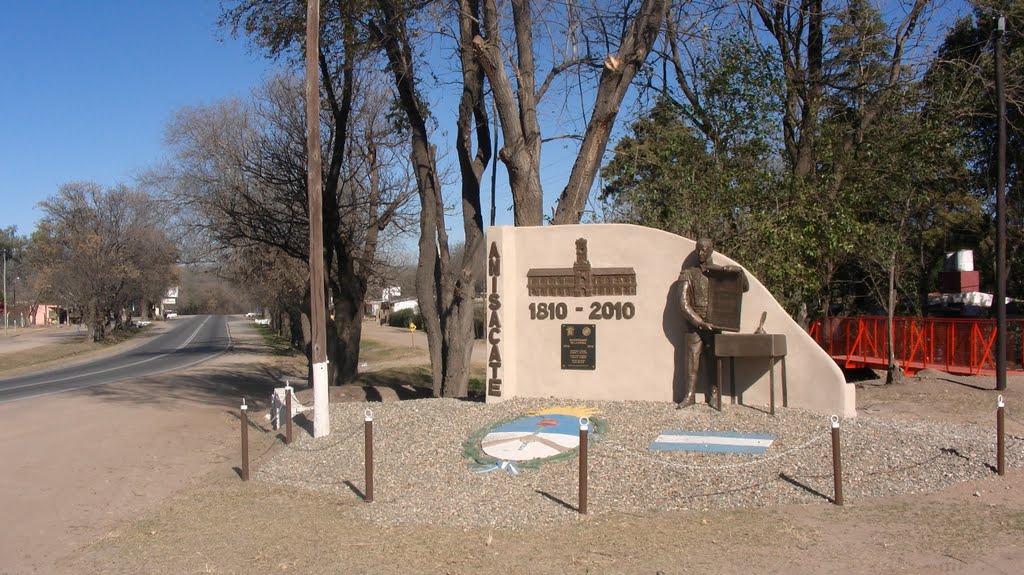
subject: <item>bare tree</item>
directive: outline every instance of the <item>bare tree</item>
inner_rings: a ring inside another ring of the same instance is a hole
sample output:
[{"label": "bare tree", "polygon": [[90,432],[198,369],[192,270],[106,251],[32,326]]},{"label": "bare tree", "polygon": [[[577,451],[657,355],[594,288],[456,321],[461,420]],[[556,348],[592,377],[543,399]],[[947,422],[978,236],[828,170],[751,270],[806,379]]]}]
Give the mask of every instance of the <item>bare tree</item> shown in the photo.
[{"label": "bare tree", "polygon": [[[269,82],[250,106],[238,100],[179,111],[168,128],[168,140],[177,157],[167,171],[152,178],[181,210],[183,222],[220,252],[240,250],[247,254],[263,246],[308,263],[308,222],[306,196],[305,130],[301,86],[292,78],[280,77]],[[328,351],[331,361],[331,382],[343,384],[358,374],[359,335],[367,283],[372,276],[380,233],[397,217],[413,193],[395,146],[401,147],[389,125],[382,124],[378,97],[367,89],[362,100],[345,102],[329,95],[324,118],[326,139],[325,200],[325,258],[331,309],[328,334]],[[259,263],[245,256],[237,262]],[[308,308],[308,295],[299,298]],[[339,138],[346,138],[347,145],[337,144]],[[338,125],[344,116],[344,130]]]},{"label": "bare tree", "polygon": [[42,291],[59,303],[78,310],[92,340],[102,340],[109,326],[120,321],[123,310],[142,300],[155,301],[175,282],[177,250],[159,225],[161,216],[156,203],[144,194],[122,185],[105,191],[96,183],[76,182],[62,185],[56,195],[41,203],[44,214],[34,238],[34,262]]},{"label": "bare tree", "polygon": [[671,3],[667,0],[644,0],[628,28],[622,34],[617,54],[607,56],[604,60],[593,107],[583,140],[570,174],[566,187],[561,193],[553,220],[553,224],[566,224],[579,223],[597,173],[601,165],[620,106],[635,77],[644,64],[661,30]]},{"label": "bare tree", "polygon": [[[512,26],[505,41],[499,4],[487,0],[429,1],[372,0],[365,2],[328,3],[323,7],[321,41],[327,55],[382,52],[393,80],[393,100],[408,134],[420,209],[420,231],[417,291],[430,343],[435,395],[460,396],[466,392],[473,333],[472,300],[476,261],[483,259],[483,225],[480,210],[480,178],[493,153],[484,95],[487,84],[492,88],[506,143],[501,157],[509,172],[517,225],[543,224],[543,200],[539,177],[541,139],[536,106],[553,81],[566,71],[601,70],[582,150],[552,220],[559,224],[579,221],[619,107],[631,81],[643,64],[667,12],[669,0],[645,0],[638,6],[630,0],[621,4],[599,3],[585,8],[577,4],[545,4],[537,21],[530,2],[517,0],[512,3]],[[433,124],[423,79],[442,75],[443,64],[419,60],[422,39],[438,38],[438,30],[452,42],[445,45],[457,54],[458,80],[448,84],[460,92],[455,148],[461,183],[460,204],[466,257],[453,261],[449,244],[443,181],[431,130]],[[226,9],[224,21],[245,31],[274,57],[300,45],[297,22],[302,22],[296,1],[239,0]],[[551,34],[566,41],[566,48],[557,50],[544,81],[537,83],[533,40],[539,31],[551,30],[557,21],[561,31]],[[330,66],[320,68],[326,82]]]},{"label": "bare tree", "polygon": [[[578,223],[608,142],[620,106],[633,79],[644,64],[654,42],[659,35],[670,4],[669,0],[644,0],[633,15],[630,1],[618,11],[596,6],[591,13],[573,3],[567,4],[563,12],[549,7],[542,29],[551,30],[561,19],[563,30],[559,35],[569,50],[553,48],[548,52],[555,58],[544,78],[538,82],[538,65],[534,45],[536,21],[532,2],[528,0],[511,1],[512,40],[503,38],[501,23],[502,13],[496,0],[483,0],[483,30],[472,38],[472,45],[492,87],[495,109],[500,120],[505,143],[498,156],[507,167],[515,211],[515,225],[541,225],[543,221],[543,191],[540,184],[541,129],[538,120],[538,106],[556,78],[567,71],[580,73],[588,67],[600,67],[601,72],[585,133],[566,186],[559,198],[553,220],[555,224]],[[592,52],[594,45],[603,45],[608,53],[599,55]],[[583,26],[589,15],[593,27]]]},{"label": "bare tree", "polygon": [[459,52],[462,69],[462,90],[457,121],[458,129],[456,144],[462,178],[462,214],[466,251],[471,257],[459,262],[452,261],[445,219],[443,193],[436,160],[436,148],[430,141],[427,118],[417,85],[417,70],[408,23],[413,13],[393,0],[380,0],[366,26],[387,56],[398,95],[399,105],[410,128],[413,160],[421,210],[420,217],[419,259],[417,269],[417,294],[427,333],[432,366],[434,395],[460,397],[467,395],[473,337],[473,294],[474,268],[471,260],[483,258],[483,225],[480,204],[480,179],[491,155],[488,118],[483,99],[483,71],[467,48],[479,29],[479,3],[475,0],[459,0],[459,38],[465,48]]}]

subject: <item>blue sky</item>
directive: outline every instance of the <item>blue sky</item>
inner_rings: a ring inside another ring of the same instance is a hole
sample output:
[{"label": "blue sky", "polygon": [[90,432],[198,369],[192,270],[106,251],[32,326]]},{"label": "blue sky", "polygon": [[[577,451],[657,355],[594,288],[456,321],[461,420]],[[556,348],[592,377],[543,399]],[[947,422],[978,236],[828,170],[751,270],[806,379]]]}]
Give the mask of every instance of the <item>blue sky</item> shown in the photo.
[{"label": "blue sky", "polygon": [[[0,23],[0,78],[4,79],[0,102],[0,227],[16,226],[19,235],[30,235],[43,214],[37,203],[55,194],[61,184],[74,181],[93,181],[107,188],[120,183],[131,184],[136,174],[159,163],[166,153],[163,147],[163,129],[174,112],[182,107],[208,104],[234,96],[246,97],[279,67],[249,47],[244,38],[235,39],[216,26],[220,4],[214,0],[92,0],[82,1],[34,0],[11,3]],[[499,176],[499,195],[510,206],[503,172]],[[499,223],[511,223],[512,213],[499,208]],[[450,98],[439,95],[434,104],[439,112]],[[556,177],[550,188],[560,191],[565,179]],[[452,223],[453,234],[461,237],[461,227]],[[447,123],[440,130],[454,133],[454,128]]]},{"label": "blue sky", "polygon": [[[0,228],[16,225],[20,235],[30,235],[42,213],[36,204],[54,194],[61,183],[83,180],[96,182],[106,187],[131,182],[136,173],[159,163],[163,155],[163,129],[174,111],[184,106],[207,104],[233,96],[247,97],[275,67],[249,48],[243,39],[233,39],[216,27],[220,4],[214,0],[23,0],[9,3],[0,22],[0,158]],[[545,145],[542,161],[542,183],[546,191],[546,215],[563,186],[573,159],[575,144],[562,140]],[[512,216],[503,167],[498,169],[498,224],[510,224]],[[940,17],[931,23],[939,32],[955,13],[964,11],[961,0],[943,0]],[[617,134],[632,120],[627,104],[617,120]],[[435,113],[455,102],[445,94],[435,97]],[[440,128],[451,140],[455,127],[446,122]],[[564,123],[566,111],[557,107],[553,112]],[[455,235],[462,234],[456,218],[450,224]],[[454,201],[459,189],[448,193]],[[485,188],[489,192],[489,171]]]},{"label": "blue sky", "polygon": [[208,103],[232,96],[247,96],[273,66],[248,48],[243,40],[235,40],[215,27],[220,4],[212,0],[99,0],[77,1],[34,0],[7,3],[0,21],[0,111],[0,229],[14,224],[23,236],[31,233],[42,213],[35,204],[54,194],[61,183],[79,180],[93,181],[105,186],[131,182],[133,174],[157,163],[162,155],[163,128],[173,111],[183,106]]}]

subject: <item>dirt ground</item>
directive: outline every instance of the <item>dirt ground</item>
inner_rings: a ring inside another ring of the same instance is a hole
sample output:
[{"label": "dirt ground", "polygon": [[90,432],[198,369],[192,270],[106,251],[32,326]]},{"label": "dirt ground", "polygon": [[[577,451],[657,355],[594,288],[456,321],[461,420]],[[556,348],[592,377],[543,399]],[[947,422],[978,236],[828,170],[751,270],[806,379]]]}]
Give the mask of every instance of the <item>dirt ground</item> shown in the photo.
[{"label": "dirt ground", "polygon": [[[576,524],[522,531],[452,529],[368,524],[357,517],[358,496],[333,497],[238,479],[238,406],[243,394],[253,403],[286,378],[297,378],[294,362],[267,355],[250,321],[238,318],[230,323],[236,350],[182,374],[101,387],[0,406],[0,489],[5,494],[0,511],[0,573],[407,573],[795,573],[1019,573],[1024,560],[1024,469],[1011,469],[1006,476],[960,484],[937,494],[851,501],[841,508],[827,503],[708,513],[696,511],[635,515],[600,513],[598,501]],[[885,417],[974,423],[994,426],[993,378],[961,378],[932,371],[897,386],[882,386],[877,380],[858,383],[859,413]],[[411,348],[399,363],[422,361],[422,335],[367,324],[365,337]],[[1024,410],[1013,410],[1024,402],[1024,378],[1011,378],[1007,392],[1007,433],[1024,435]],[[258,416],[250,436],[255,465],[284,445]],[[331,390],[334,400],[399,399],[401,390],[348,387]],[[383,360],[366,363],[364,372],[394,365]]]},{"label": "dirt ground", "polygon": [[84,339],[85,331],[78,326],[74,327],[66,326],[44,326],[18,327],[8,329],[6,333],[0,334],[0,353],[7,353],[27,350],[35,347],[57,343],[66,343]]},{"label": "dirt ground", "polygon": [[[225,465],[238,440],[230,431],[238,428],[237,409],[243,393],[251,397],[266,397],[279,375],[262,355],[262,343],[248,321],[232,321],[235,351],[180,374],[159,376],[0,405],[0,459],[4,462],[0,478],[2,534],[0,538],[0,574],[57,572],[56,561],[184,488],[199,484],[210,470]],[[76,339],[71,329],[25,329],[15,338],[0,340],[0,353],[29,350],[33,347]],[[138,339],[119,344],[121,348],[140,344]]]}]

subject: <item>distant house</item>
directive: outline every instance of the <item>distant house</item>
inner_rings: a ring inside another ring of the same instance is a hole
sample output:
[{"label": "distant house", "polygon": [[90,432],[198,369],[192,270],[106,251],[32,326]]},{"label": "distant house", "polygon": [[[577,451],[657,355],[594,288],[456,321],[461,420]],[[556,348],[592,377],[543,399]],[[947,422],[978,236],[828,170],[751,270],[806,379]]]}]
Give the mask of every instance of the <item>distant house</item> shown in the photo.
[{"label": "distant house", "polygon": [[60,323],[61,311],[59,307],[55,305],[45,304],[38,304],[32,307],[29,320],[32,325],[42,326]]},{"label": "distant house", "polygon": [[368,300],[364,301],[363,313],[366,318],[374,317],[378,319],[382,324],[386,322],[387,318],[392,312],[411,307],[415,309],[418,305],[415,299],[410,300],[398,301],[401,296],[401,288],[397,286],[384,288],[382,291],[382,298],[379,300]]},{"label": "distant house", "polygon": [[409,299],[407,300],[391,302],[392,304],[391,308],[392,312],[400,311],[406,309],[411,309],[418,312],[418,301],[415,299]]},{"label": "distant house", "polygon": [[368,301],[364,303],[364,317],[375,317],[381,325],[387,324],[389,318],[392,313],[406,309],[412,309],[418,312],[418,301],[414,299],[399,301]]}]

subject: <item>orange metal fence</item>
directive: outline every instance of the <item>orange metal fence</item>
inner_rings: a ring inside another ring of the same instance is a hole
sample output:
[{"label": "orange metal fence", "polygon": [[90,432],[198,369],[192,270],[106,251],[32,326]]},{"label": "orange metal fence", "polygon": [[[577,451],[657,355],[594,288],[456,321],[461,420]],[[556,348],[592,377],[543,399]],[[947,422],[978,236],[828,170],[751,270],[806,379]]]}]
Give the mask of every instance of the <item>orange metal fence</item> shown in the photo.
[{"label": "orange metal fence", "polygon": [[[959,374],[990,375],[995,373],[995,347],[996,321],[990,319],[930,318],[896,317],[894,321],[894,348],[896,359],[905,372],[913,374],[922,369],[936,369]],[[885,317],[875,316],[829,317],[816,320],[810,327],[809,335],[841,365],[849,368],[860,367],[887,367],[887,349],[888,337]],[[1024,320],[1007,320],[1007,371],[1024,372],[1024,342],[1022,338]]]}]

